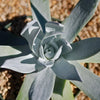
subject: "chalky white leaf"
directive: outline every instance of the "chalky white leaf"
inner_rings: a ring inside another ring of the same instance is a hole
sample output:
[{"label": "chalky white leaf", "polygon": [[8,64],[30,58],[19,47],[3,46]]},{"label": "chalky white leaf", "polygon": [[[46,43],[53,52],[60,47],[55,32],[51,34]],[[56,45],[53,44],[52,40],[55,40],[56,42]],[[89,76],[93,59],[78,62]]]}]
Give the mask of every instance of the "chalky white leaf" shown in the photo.
[{"label": "chalky white leaf", "polygon": [[70,61],[72,62],[68,62],[73,65],[74,65],[80,76],[81,80],[81,81],[74,80],[76,81],[72,80],[70,81],[77,86],[79,88],[87,95],[93,100],[99,100],[100,98],[100,88],[99,90],[100,84],[100,77],[97,76],[91,72],[83,66],[82,66],[78,63],[74,61]]},{"label": "chalky white leaf", "polygon": [[45,100],[49,100],[53,91],[53,89],[55,81],[55,75],[52,70],[51,68],[45,68],[45,69],[38,73],[37,77],[35,79],[32,84],[30,88],[29,95],[29,100],[41,100],[41,99]]},{"label": "chalky white leaf", "polygon": [[62,34],[65,39],[69,42],[72,42],[75,38],[79,32],[87,23],[91,18],[92,17],[94,13],[96,8],[99,1],[100,0],[80,0],[73,10],[68,18],[67,17],[63,23],[64,23],[64,33],[66,34]]},{"label": "chalky white leaf", "polygon": [[[12,70],[22,73],[30,73],[36,71],[35,65],[36,67],[36,62],[34,56],[31,54],[26,55],[21,56],[19,55],[21,57],[15,57],[17,56],[7,59],[6,58],[6,62],[5,60],[1,66],[1,68],[11,69]],[[23,63],[23,60],[28,59],[30,58],[34,58],[31,60],[33,61],[32,64],[28,63]],[[3,57],[2,59],[1,57],[1,63],[2,61]]]},{"label": "chalky white leaf", "polygon": [[[96,64],[96,62],[99,63],[100,63],[100,55],[98,53],[100,50],[100,38],[87,38],[89,39],[82,40],[78,42],[74,43],[70,46],[72,46],[72,51],[67,54],[66,52],[63,56],[66,60],[76,60],[81,61],[81,60],[85,61],[86,58],[88,62],[92,62],[92,61],[95,62]],[[95,59],[94,57],[92,56],[95,56]],[[94,61],[93,60],[93,57],[94,59]]]},{"label": "chalky white leaf", "polygon": [[[38,56],[39,55],[39,47],[40,47],[40,44],[44,36],[44,33],[40,29],[38,24],[37,21],[35,20],[28,23],[27,24],[21,33],[21,34],[28,41],[30,48],[33,51],[34,55]],[[30,32],[32,32],[30,33]],[[34,29],[33,28],[34,28]],[[33,29],[33,30],[32,29]]]},{"label": "chalky white leaf", "polygon": [[55,63],[53,67],[52,68],[52,69],[55,73],[57,76],[58,77],[62,79],[72,80],[76,80],[81,81],[80,77],[77,71],[73,65],[72,65],[67,61],[63,58],[59,58],[56,62],[55,60]]}]

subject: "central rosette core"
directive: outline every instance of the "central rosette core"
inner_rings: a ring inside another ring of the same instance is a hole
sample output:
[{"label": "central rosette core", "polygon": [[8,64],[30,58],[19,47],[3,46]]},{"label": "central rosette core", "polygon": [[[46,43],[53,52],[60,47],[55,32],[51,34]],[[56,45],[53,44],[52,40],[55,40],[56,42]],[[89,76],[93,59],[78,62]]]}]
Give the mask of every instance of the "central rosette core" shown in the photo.
[{"label": "central rosette core", "polygon": [[[59,50],[59,45],[58,47],[57,41],[55,37],[51,37],[53,38],[49,38],[45,39],[43,45],[42,43],[42,48],[40,49],[44,49],[42,51],[43,55],[42,56],[42,59],[44,54],[44,58],[46,58],[48,60],[53,60],[54,57],[55,59],[56,54]],[[60,53],[61,53],[61,52],[60,51]]]},{"label": "central rosette core", "polygon": [[46,62],[50,61],[54,61],[58,59],[61,54],[62,50],[62,46],[59,46],[58,43],[59,40],[53,36],[54,37],[46,38],[44,39],[40,47],[40,54],[41,58],[45,60]]},{"label": "central rosette core", "polygon": [[51,45],[45,45],[44,48],[44,53],[45,57],[49,60],[53,58],[56,52],[55,48]]}]

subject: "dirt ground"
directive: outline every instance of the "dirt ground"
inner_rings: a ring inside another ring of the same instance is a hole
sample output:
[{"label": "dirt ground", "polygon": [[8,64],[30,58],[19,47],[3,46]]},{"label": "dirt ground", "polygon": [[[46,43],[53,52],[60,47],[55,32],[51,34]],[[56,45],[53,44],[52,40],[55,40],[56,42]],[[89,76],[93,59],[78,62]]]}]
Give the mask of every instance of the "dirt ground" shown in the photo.
[{"label": "dirt ground", "polygon": [[[7,24],[12,23],[12,25],[7,29],[9,30],[13,33],[16,34],[20,34],[20,33],[22,29],[25,25],[27,22],[31,20],[29,17],[25,17],[27,16],[31,16],[31,10],[29,2],[29,0],[0,0],[0,29],[4,29],[4,28]],[[0,94],[2,95],[3,99],[8,100],[15,100],[16,97],[23,81],[25,75],[9,70],[1,69],[0,72]],[[53,19],[60,19],[58,20],[63,21],[69,15],[76,4],[77,4],[78,0],[50,0],[50,7],[51,15]],[[98,6],[98,7],[93,17],[89,22],[82,30],[79,34],[79,35],[81,38],[82,39],[93,37],[100,37],[100,2]],[[96,64],[90,63],[89,66],[90,71],[91,71],[99,76],[100,76],[100,64]],[[81,91],[78,95],[76,99],[74,100],[92,100],[89,98]],[[76,87],[72,85],[72,88],[74,94],[78,89]],[[85,66],[88,64],[84,64]]]}]

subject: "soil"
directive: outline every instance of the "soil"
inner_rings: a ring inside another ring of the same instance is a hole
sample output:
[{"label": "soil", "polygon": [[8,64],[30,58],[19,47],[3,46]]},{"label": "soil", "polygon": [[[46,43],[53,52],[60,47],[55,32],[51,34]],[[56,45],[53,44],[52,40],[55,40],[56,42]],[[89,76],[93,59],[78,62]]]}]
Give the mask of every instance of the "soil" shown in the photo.
[{"label": "soil", "polygon": [[[31,18],[25,16],[31,16],[31,10],[29,2],[29,0],[0,0],[0,29],[4,29],[5,25],[12,23],[12,25],[7,29],[10,31],[14,34],[15,34],[19,35],[21,31],[27,22],[31,21]],[[15,100],[16,97],[20,88],[22,83],[25,76],[24,74],[21,74],[10,70],[2,69],[0,71],[0,94],[2,95],[3,99],[8,100]],[[51,15],[53,19],[59,19],[59,21],[63,21],[67,16],[69,16],[72,10],[75,6],[77,4],[78,0],[50,0],[50,7]],[[93,17],[89,22],[82,30],[79,34],[79,36],[82,38],[80,39],[84,39],[92,37],[100,37],[100,2],[98,6],[98,7]],[[89,67],[90,71],[91,71],[97,75],[100,76],[100,64],[88,63]],[[81,91],[78,95],[76,99],[77,100],[92,100],[88,97]],[[78,88],[73,85],[72,84],[72,89],[74,94],[79,90]],[[85,66],[88,64],[84,64]]]}]

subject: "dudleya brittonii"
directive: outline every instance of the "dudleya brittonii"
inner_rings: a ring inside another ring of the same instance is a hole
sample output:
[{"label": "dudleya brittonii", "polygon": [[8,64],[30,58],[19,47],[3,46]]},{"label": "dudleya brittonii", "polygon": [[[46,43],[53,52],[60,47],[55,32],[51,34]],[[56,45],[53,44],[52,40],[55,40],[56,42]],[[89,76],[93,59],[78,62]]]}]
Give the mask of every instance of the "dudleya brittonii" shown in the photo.
[{"label": "dudleya brittonii", "polygon": [[[96,7],[99,0],[80,0],[70,15],[63,23],[64,25],[54,22],[48,22],[52,20],[51,19],[49,11],[49,7],[47,5],[49,0],[31,0],[31,3],[34,21],[28,23],[24,29],[21,34],[28,42],[30,48],[32,52],[29,52],[23,55],[23,54],[19,56],[15,57],[9,58],[1,63],[1,68],[7,68],[23,73],[33,73],[28,75],[27,75],[26,79],[24,82],[25,87],[22,87],[22,91],[18,98],[22,98],[19,100],[26,100],[29,92],[29,100],[49,100],[53,91],[55,80],[55,78],[56,74],[59,78],[63,79],[67,79],[71,81],[72,82],[94,100],[99,100],[100,98],[100,89],[97,88],[100,86],[100,78],[95,75],[89,71],[85,68],[81,66],[78,62],[89,62],[100,63],[100,38],[91,38],[79,41],[75,43],[72,43],[75,38],[76,35],[89,20],[92,16],[94,13]],[[35,80],[34,78],[30,76],[33,75],[33,77],[35,72],[39,72],[36,75]],[[30,80],[32,81],[32,85],[30,84]],[[61,93],[61,99],[62,97],[62,93]],[[56,96],[59,97],[59,94]]]},{"label": "dudleya brittonii", "polygon": [[[39,26],[36,20],[33,21],[28,23],[22,32],[21,35],[26,38],[33,53],[34,57],[34,58],[38,59],[36,60],[36,64],[38,64],[42,66],[43,66],[45,67],[41,67],[39,70],[43,68],[51,67],[55,73],[55,66],[54,68],[55,63],[59,58],[63,59],[63,55],[68,53],[71,52],[72,48],[69,42],[68,42],[62,37],[64,25],[61,24],[56,22],[47,22],[45,25],[45,33],[44,33],[41,31]],[[76,75],[73,76],[73,78],[71,74],[65,75],[67,76],[61,76],[63,75],[59,76],[58,74],[58,77],[63,77],[63,79],[67,79],[66,78],[74,80],[80,80],[80,78],[78,76],[77,72],[73,66],[71,66],[71,70],[73,69],[72,73]],[[31,39],[28,38],[33,38],[32,41],[30,41]],[[38,70],[37,67],[36,70]],[[68,72],[70,70],[69,68]]]}]

